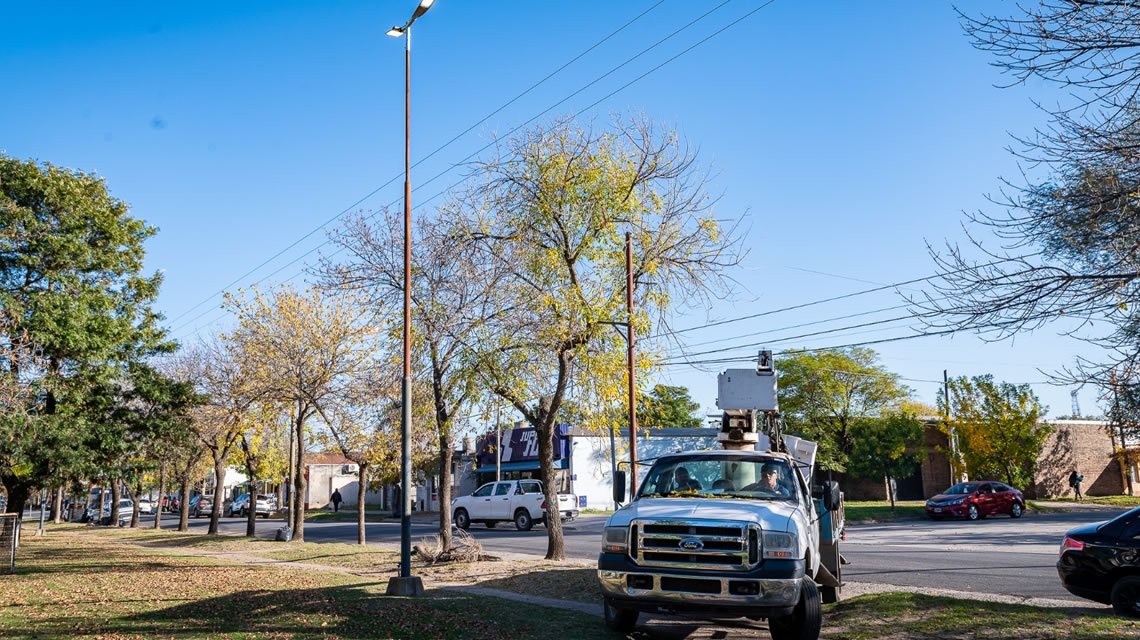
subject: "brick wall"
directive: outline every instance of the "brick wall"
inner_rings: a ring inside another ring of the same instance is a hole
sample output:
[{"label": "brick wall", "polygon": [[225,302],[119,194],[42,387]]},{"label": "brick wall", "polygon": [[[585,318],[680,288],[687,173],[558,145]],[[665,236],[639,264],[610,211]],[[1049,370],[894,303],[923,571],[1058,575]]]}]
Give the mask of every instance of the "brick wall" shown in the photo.
[{"label": "brick wall", "polygon": [[1038,468],[1033,487],[1025,492],[1032,497],[1064,497],[1073,496],[1073,492],[1068,483],[1069,474],[1074,470],[1085,477],[1081,490],[1087,495],[1118,495],[1126,492],[1119,463],[1112,456],[1112,441],[1102,421],[1068,421],[1053,422],[1054,431],[1047,440],[1038,461]]},{"label": "brick wall", "polygon": [[948,438],[935,422],[924,422],[924,444],[925,454],[922,463],[922,484],[924,497],[929,498],[948,488],[953,484],[949,459],[946,453],[948,449]]}]

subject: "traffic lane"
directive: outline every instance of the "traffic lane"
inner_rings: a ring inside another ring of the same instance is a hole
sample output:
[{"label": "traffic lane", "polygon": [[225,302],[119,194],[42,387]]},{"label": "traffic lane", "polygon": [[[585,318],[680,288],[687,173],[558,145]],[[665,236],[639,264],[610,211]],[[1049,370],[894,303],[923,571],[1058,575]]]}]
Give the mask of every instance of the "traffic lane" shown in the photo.
[{"label": "traffic lane", "polygon": [[1013,553],[1047,553],[1058,549],[1065,532],[1076,527],[1111,519],[1127,510],[1110,510],[1049,513],[1014,519],[1004,515],[977,520],[907,521],[870,525],[853,525],[847,528],[848,540],[852,543],[861,543],[906,546],[912,549],[977,550],[994,547]]},{"label": "traffic lane", "polygon": [[986,552],[930,550],[916,550],[903,546],[845,544],[843,554],[852,563],[842,566],[842,580],[1014,596],[1018,597],[1060,599],[1083,603],[1088,602],[1072,595],[1062,587],[1055,566],[1057,554],[1003,553],[997,548]]},{"label": "traffic lane", "polygon": [[[473,524],[467,531],[490,553],[518,553],[543,557],[547,549],[547,533],[544,527],[537,525],[530,531],[519,531],[512,526],[500,526],[491,530],[480,524]],[[587,515],[563,524],[565,550],[568,557],[595,560],[600,550],[601,532],[607,517],[603,515]],[[304,535],[307,542],[332,542],[355,543],[357,539],[356,523],[349,521],[306,522]],[[396,520],[366,523],[366,538],[369,543],[397,546],[400,542],[400,523]],[[413,519],[411,534],[414,542],[438,534],[438,522]],[[224,534],[245,534],[247,519],[221,517],[219,521],[219,531]],[[283,521],[257,519],[256,536],[271,539],[278,528],[285,526]],[[206,532],[210,519],[204,517],[199,519],[191,518],[188,523],[191,532]],[[177,527],[178,514],[163,514],[163,528]],[[148,518],[147,522],[152,523],[154,519]]]}]

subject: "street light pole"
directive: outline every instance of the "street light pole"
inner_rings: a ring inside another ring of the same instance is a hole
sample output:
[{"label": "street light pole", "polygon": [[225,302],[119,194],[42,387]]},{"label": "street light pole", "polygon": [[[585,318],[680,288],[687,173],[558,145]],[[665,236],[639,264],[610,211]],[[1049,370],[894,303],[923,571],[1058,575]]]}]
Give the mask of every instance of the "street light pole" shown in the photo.
[{"label": "street light pole", "polygon": [[411,506],[412,468],[411,455],[412,401],[410,356],[411,338],[410,297],[411,275],[411,197],[410,174],[410,29],[413,22],[430,8],[435,0],[421,0],[409,21],[403,27],[394,27],[386,33],[394,37],[405,36],[405,157],[404,206],[404,236],[403,267],[404,271],[403,312],[403,350],[401,468],[401,544],[399,575],[390,579],[387,589],[388,595],[411,596],[423,595],[423,586],[419,576],[411,576]]},{"label": "street light pole", "polygon": [[635,337],[633,323],[633,287],[631,235],[628,231],[625,235],[626,244],[625,249],[627,280],[627,352],[628,374],[628,414],[630,457],[630,496],[637,496],[637,449],[636,432],[637,426],[635,372]]}]

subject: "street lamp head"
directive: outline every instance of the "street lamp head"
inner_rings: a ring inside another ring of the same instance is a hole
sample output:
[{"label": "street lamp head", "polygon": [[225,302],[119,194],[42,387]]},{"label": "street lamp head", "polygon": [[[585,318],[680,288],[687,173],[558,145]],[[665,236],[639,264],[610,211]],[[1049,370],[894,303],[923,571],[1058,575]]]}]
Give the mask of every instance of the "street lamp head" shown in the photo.
[{"label": "street lamp head", "polygon": [[422,0],[419,4],[418,8],[426,12],[433,4],[435,0]]},{"label": "street lamp head", "polygon": [[399,37],[403,35],[406,29],[402,27],[394,27],[387,31],[386,35],[393,37]]}]

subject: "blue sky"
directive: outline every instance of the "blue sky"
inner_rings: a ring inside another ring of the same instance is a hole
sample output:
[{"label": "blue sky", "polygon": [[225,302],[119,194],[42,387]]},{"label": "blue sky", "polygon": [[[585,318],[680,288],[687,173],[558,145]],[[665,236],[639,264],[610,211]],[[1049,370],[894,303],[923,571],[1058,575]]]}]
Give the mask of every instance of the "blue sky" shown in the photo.
[{"label": "blue sky", "polygon": [[[952,6],[945,2],[702,2],[439,2],[416,26],[413,38],[413,162],[421,158],[644,11],[644,16],[414,169],[416,215],[440,203],[434,197],[461,177],[460,162],[500,134],[556,105],[543,118],[579,112],[603,122],[611,113],[638,112],[680,130],[714,172],[719,216],[747,216],[749,257],[733,275],[743,285],[738,299],[680,315],[677,327],[750,314],[932,274],[926,243],[962,242],[962,211],[988,207],[984,196],[1020,170],[1005,147],[1044,120],[1029,100],[1057,101],[1055,89],[1037,85],[995,89],[1004,80],[963,35]],[[103,174],[111,191],[161,231],[148,245],[148,269],[164,269],[166,281],[159,303],[178,339],[222,329],[228,321],[213,295],[340,212],[399,204],[402,189],[403,43],[383,36],[388,27],[406,20],[415,2],[280,3],[112,3],[108,5],[22,3],[6,9],[0,73],[8,93],[0,105],[0,148],[13,155]],[[885,366],[909,379],[918,399],[931,404],[944,368],[954,375],[989,373],[1009,381],[1030,382],[1090,349],[1050,328],[993,345],[969,335],[903,341],[877,347]],[[694,344],[898,305],[897,294],[884,292],[686,334]],[[299,275],[327,237],[322,229],[239,282],[279,282]],[[906,335],[905,322],[864,333],[843,332],[770,345],[776,348],[823,346]],[[689,386],[696,400],[711,410],[715,397],[715,372],[669,367],[659,380]],[[1069,389],[1034,384],[1053,415],[1070,413]],[[601,80],[561,101],[639,52],[710,11],[705,17]],[[750,16],[639,80],[640,76],[753,10]],[[891,316],[890,311],[814,328],[837,327]],[[1080,396],[1085,413],[1094,412],[1095,397],[1087,388]],[[760,339],[806,333],[793,328]],[[959,3],[968,12],[982,4]]]}]

